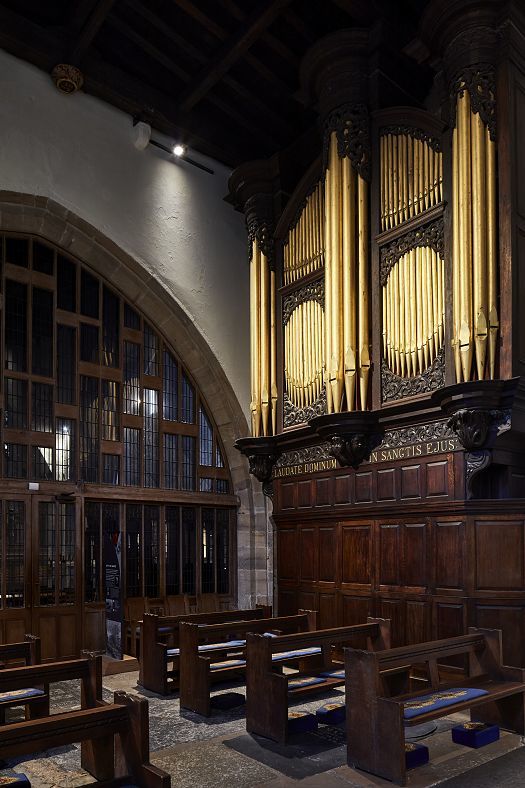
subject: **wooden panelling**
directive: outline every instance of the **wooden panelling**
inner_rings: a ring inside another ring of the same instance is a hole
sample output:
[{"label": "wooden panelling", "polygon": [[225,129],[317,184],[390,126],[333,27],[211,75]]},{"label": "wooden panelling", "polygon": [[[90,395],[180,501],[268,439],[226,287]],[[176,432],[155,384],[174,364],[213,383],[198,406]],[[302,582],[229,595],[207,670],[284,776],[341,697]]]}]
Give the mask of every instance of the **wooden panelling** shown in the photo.
[{"label": "wooden panelling", "polygon": [[434,636],[437,638],[446,638],[459,635],[464,633],[467,625],[466,610],[466,606],[465,602],[454,602],[446,600],[434,600]]},{"label": "wooden panelling", "polygon": [[340,599],[341,609],[341,626],[347,626],[365,622],[368,616],[372,615],[373,607],[373,602],[371,598],[363,596],[358,596],[342,594]]},{"label": "wooden panelling", "polygon": [[390,619],[391,623],[391,642],[393,648],[405,644],[404,609],[404,601],[400,599],[391,599],[382,597],[378,600],[377,613],[380,617]]},{"label": "wooden panelling", "polygon": [[445,461],[435,462],[427,463],[426,469],[427,471],[427,478],[426,493],[428,497],[445,496],[449,494],[448,483],[448,463]]},{"label": "wooden panelling", "polygon": [[429,579],[427,533],[428,531],[426,523],[410,523],[404,525],[402,530],[403,548],[403,559],[402,584],[406,587],[411,587],[426,590],[430,584]]},{"label": "wooden panelling", "polygon": [[297,536],[295,527],[287,529],[279,529],[277,533],[277,555],[278,577],[284,580],[295,580],[297,576]]},{"label": "wooden panelling", "polygon": [[331,505],[333,497],[332,490],[334,480],[330,477],[328,478],[314,479],[315,489],[315,494],[316,506],[321,507]]},{"label": "wooden panelling", "polygon": [[476,577],[475,586],[477,590],[508,591],[523,591],[524,581],[524,528],[523,521],[515,521],[475,520],[474,525],[476,565]]},{"label": "wooden panelling", "polygon": [[30,627],[27,626],[26,619],[22,610],[19,618],[7,618],[2,623],[2,643],[11,643],[22,642],[24,639],[24,635],[29,632]]},{"label": "wooden panelling", "polygon": [[312,506],[312,480],[305,480],[301,481],[297,484],[297,504],[298,508],[308,508]]},{"label": "wooden panelling", "polygon": [[377,489],[377,501],[390,500],[396,500],[396,469],[392,468],[386,469],[378,470],[376,479]]},{"label": "wooden panelling", "polygon": [[350,503],[351,499],[351,485],[353,482],[354,477],[349,475],[344,475],[340,476],[336,476],[334,480],[334,503],[339,505],[342,504]]},{"label": "wooden panelling", "polygon": [[297,591],[280,587],[278,593],[278,616],[284,616],[296,614],[298,608],[297,599]]},{"label": "wooden panelling", "polygon": [[279,485],[279,500],[280,508],[284,510],[296,508],[297,504],[297,482],[281,482]]},{"label": "wooden panelling", "polygon": [[318,555],[317,542],[317,529],[313,527],[300,526],[298,530],[299,544],[299,555],[300,559],[299,568],[299,576],[301,581],[315,581],[317,578],[316,564]]},{"label": "wooden panelling", "polygon": [[380,524],[379,529],[379,549],[378,572],[378,583],[379,587],[386,586],[399,586],[401,582],[400,573],[400,560],[401,556],[400,533],[401,528],[399,524]]},{"label": "wooden panelling", "polygon": [[83,648],[87,650],[105,650],[106,645],[105,638],[105,613],[104,609],[98,609],[84,606],[83,619]]},{"label": "wooden panelling", "polygon": [[510,666],[523,665],[525,660],[525,608],[522,604],[514,606],[510,604],[504,605],[478,603],[475,608],[475,626],[502,630],[503,652],[503,662]]},{"label": "wooden panelling", "polygon": [[465,564],[465,523],[460,521],[438,521],[434,525],[434,549],[433,553],[434,563],[434,584],[437,591],[446,590],[458,590],[463,589],[465,582],[464,574]]},{"label": "wooden panelling", "polygon": [[313,591],[300,590],[297,595],[297,603],[298,609],[309,610],[314,610],[319,611],[319,607],[318,594]]},{"label": "wooden panelling", "polygon": [[335,583],[337,580],[336,569],[337,571],[337,556],[338,552],[337,535],[337,528],[335,525],[319,526],[319,546],[318,550],[319,558],[319,573],[318,578],[320,582],[329,583]]},{"label": "wooden panelling", "polygon": [[405,644],[412,644],[426,641],[431,639],[432,625],[432,607],[431,602],[407,599],[405,603],[405,624],[404,628],[405,632],[404,641]]},{"label": "wooden panelling", "polygon": [[418,498],[422,497],[421,480],[421,467],[418,463],[418,465],[399,467],[400,481],[400,498],[404,500],[412,498]]},{"label": "wooden panelling", "polygon": [[373,480],[373,476],[372,472],[355,473],[355,499],[356,503],[371,502],[373,499],[372,484]]},{"label": "wooden panelling", "polygon": [[338,626],[337,605],[337,597],[335,593],[319,593],[319,624],[320,628],[330,628]]},{"label": "wooden panelling", "polygon": [[368,587],[372,586],[371,568],[372,564],[372,525],[368,524],[342,525],[342,583]]}]

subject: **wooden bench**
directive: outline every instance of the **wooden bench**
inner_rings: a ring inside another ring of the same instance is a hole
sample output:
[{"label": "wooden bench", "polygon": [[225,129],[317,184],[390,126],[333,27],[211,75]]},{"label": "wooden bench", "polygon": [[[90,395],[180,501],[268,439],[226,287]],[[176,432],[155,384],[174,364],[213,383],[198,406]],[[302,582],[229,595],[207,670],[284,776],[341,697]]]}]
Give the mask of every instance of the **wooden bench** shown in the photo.
[{"label": "wooden bench", "polygon": [[[26,719],[35,719],[49,714],[49,691],[47,683],[40,686],[29,686],[25,688],[0,693],[0,724],[5,724],[5,715],[8,708],[24,705]],[[17,643],[0,645],[0,670],[15,666],[24,666],[40,664],[41,645],[39,637],[31,635],[25,635],[25,641]]]},{"label": "wooden bench", "polygon": [[[184,621],[180,626],[180,706],[205,716],[210,715],[210,692],[213,683],[244,675],[246,664],[246,639],[249,632],[268,633],[264,640],[274,640],[269,634],[288,632],[292,633],[305,632],[316,627],[317,615],[315,611],[303,611],[296,615],[255,620],[202,625]],[[279,664],[296,664],[308,657],[312,656],[313,652],[308,654],[289,654],[287,659],[281,659]]]},{"label": "wooden bench", "polygon": [[98,780],[109,781],[111,785],[118,785],[121,778],[149,788],[170,788],[170,776],[149,764],[149,738],[148,705],[145,699],[132,698],[124,693],[115,693],[113,704],[102,702],[102,664],[100,656],[87,658],[0,670],[0,692],[14,691],[29,685],[49,684],[77,679],[81,680],[81,709],[8,724],[0,727],[0,759],[11,758],[81,741],[81,765]]},{"label": "wooden bench", "polygon": [[164,695],[179,689],[179,628],[182,621],[188,621],[198,624],[219,623],[243,620],[255,620],[271,617],[271,606],[262,606],[254,609],[224,611],[216,613],[182,614],[175,616],[160,616],[145,614],[141,623],[141,641],[139,671],[139,684],[151,691]]},{"label": "wooden bench", "polygon": [[[390,620],[368,618],[366,624],[286,635],[270,638],[256,634],[248,634],[247,639],[246,706],[246,727],[248,732],[260,735],[283,744],[287,742],[289,733],[288,718],[288,705],[291,700],[329,691],[345,683],[344,666],[341,650],[343,646],[365,644],[367,648],[376,650],[390,647]],[[318,653],[299,663],[299,673],[284,675],[277,668],[280,654],[292,651],[306,651],[316,647]]]},{"label": "wooden bench", "polygon": [[[470,628],[467,635],[373,653],[353,650],[346,651],[346,695],[348,735],[348,764],[401,784],[406,785],[404,725],[414,725],[469,709],[471,720],[497,724],[521,734],[525,734],[525,669],[502,665],[501,631]],[[466,658],[466,675],[452,677],[443,665],[445,661],[457,656]]]}]

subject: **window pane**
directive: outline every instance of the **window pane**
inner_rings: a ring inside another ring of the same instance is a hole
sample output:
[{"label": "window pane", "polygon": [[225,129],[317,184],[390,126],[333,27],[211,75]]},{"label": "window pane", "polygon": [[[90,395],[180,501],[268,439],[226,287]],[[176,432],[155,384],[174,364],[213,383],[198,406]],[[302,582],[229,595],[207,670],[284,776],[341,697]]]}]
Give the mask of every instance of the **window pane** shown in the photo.
[{"label": "window pane", "polygon": [[178,489],[178,460],[177,456],[178,436],[170,434],[164,434],[164,487],[167,489]]},{"label": "window pane", "polygon": [[99,318],[99,280],[85,270],[81,270],[81,289],[80,293],[81,301],[81,314],[88,317]]},{"label": "window pane", "polygon": [[119,485],[120,469],[120,455],[103,454],[103,484]]},{"label": "window pane", "polygon": [[177,408],[178,410],[178,371],[177,362],[169,352],[165,350],[163,356],[163,420],[176,421],[178,417]]},{"label": "window pane", "polygon": [[55,600],[56,529],[55,516],[55,505],[50,502],[39,502],[39,605],[44,606],[55,605]]},{"label": "window pane", "polygon": [[159,566],[159,524],[160,510],[158,506],[144,506],[144,596],[154,598],[160,596],[159,577],[160,579]]},{"label": "window pane", "polygon": [[212,509],[202,509],[202,536],[201,579],[202,593],[215,593],[215,546],[214,519],[215,511]]},{"label": "window pane", "polygon": [[219,494],[228,494],[229,492],[229,484],[228,480],[224,479],[217,479],[216,482],[216,492]]},{"label": "window pane", "polygon": [[129,342],[124,342],[124,359],[123,378],[124,382],[123,393],[123,411],[125,414],[136,415],[140,415],[140,362],[140,345]]},{"label": "window pane", "polygon": [[124,485],[131,486],[140,486],[140,443],[139,430],[132,428],[124,428]]},{"label": "window pane", "polygon": [[10,443],[4,444],[4,475],[8,478],[27,478],[27,446],[25,445]]},{"label": "window pane", "polygon": [[5,546],[6,568],[6,589],[5,606],[9,608],[16,608],[23,607],[25,603],[24,595],[25,575],[25,507],[23,502],[9,500],[6,504],[6,533]]},{"label": "window pane", "polygon": [[181,489],[190,491],[195,489],[195,484],[196,480],[195,475],[195,438],[191,436],[182,436],[182,466]]},{"label": "window pane", "polygon": [[120,439],[119,418],[119,409],[120,387],[118,382],[103,379],[101,382],[102,388],[102,403],[103,407],[102,414],[102,436],[103,440],[108,440],[117,441]]},{"label": "window pane", "polygon": [[33,270],[42,273],[53,276],[54,271],[54,250],[50,247],[36,240],[33,240]]},{"label": "window pane", "polygon": [[72,312],[76,312],[76,264],[59,254],[57,257],[57,308]]},{"label": "window pane", "polygon": [[213,478],[201,477],[199,480],[199,490],[202,492],[213,492]]},{"label": "window pane", "polygon": [[216,453],[215,464],[217,468],[224,468],[224,462],[222,456],[221,451],[218,445],[216,447]]},{"label": "window pane", "polygon": [[188,507],[182,507],[182,593],[195,594],[195,574],[196,552],[196,510]]},{"label": "window pane", "polygon": [[49,384],[32,383],[32,431],[53,433],[53,386]]},{"label": "window pane", "polygon": [[140,316],[128,303],[124,303],[124,327],[135,330],[140,330]]},{"label": "window pane", "polygon": [[27,382],[9,378],[5,378],[5,407],[4,418],[5,426],[20,429],[27,429]]},{"label": "window pane", "polygon": [[75,404],[76,386],[76,329],[72,327],[61,325],[57,325],[57,402],[64,404]]},{"label": "window pane", "polygon": [[32,298],[32,370],[33,374],[51,377],[53,373],[53,292],[33,287]]},{"label": "window pane", "polygon": [[180,530],[179,525],[180,515],[180,511],[179,507],[173,506],[166,506],[166,595],[176,595],[180,593]]},{"label": "window pane", "polygon": [[153,389],[144,389],[144,487],[159,487],[159,451],[158,428],[158,392]]},{"label": "window pane", "polygon": [[98,364],[99,362],[99,328],[96,326],[85,324],[80,324],[80,357],[81,361]]},{"label": "window pane", "polygon": [[75,600],[75,510],[75,504],[71,503],[58,503],[58,512],[60,533],[59,556],[60,588],[59,586],[59,604],[73,604]]},{"label": "window pane", "polygon": [[126,505],[126,597],[142,596],[141,548],[142,512],[142,507],[139,505]]},{"label": "window pane", "polygon": [[156,376],[159,375],[159,342],[158,337],[149,325],[145,323],[144,326],[144,374],[152,376]]},{"label": "window pane", "polygon": [[85,577],[84,586],[85,602],[95,602],[100,600],[100,512],[101,504],[94,502],[86,502],[85,507],[84,552],[84,569]]},{"label": "window pane", "polygon": [[120,314],[120,300],[115,294],[104,286],[103,293],[103,362],[107,367],[119,367],[119,336]]},{"label": "window pane", "polygon": [[185,423],[195,423],[195,392],[193,387],[183,371],[182,378],[182,398],[181,421]]},{"label": "window pane", "polygon": [[80,477],[84,482],[97,483],[99,476],[99,382],[97,378],[81,376],[80,382]]},{"label": "window pane", "polygon": [[199,410],[199,437],[200,457],[199,461],[201,466],[213,466],[213,430],[210,422],[202,406]]},{"label": "window pane", "polygon": [[36,480],[46,480],[53,481],[53,449],[50,447],[44,447],[32,446],[32,470],[31,477]]},{"label": "window pane", "polygon": [[5,317],[5,363],[6,369],[25,373],[27,362],[27,285],[16,282],[6,280]]},{"label": "window pane", "polygon": [[29,243],[27,239],[12,238],[6,237],[6,254],[5,259],[7,263],[25,268],[29,268]]},{"label": "window pane", "polygon": [[226,594],[230,592],[229,583],[229,511],[218,509],[216,513],[217,552],[217,593],[222,594]]},{"label": "window pane", "polygon": [[55,448],[55,477],[57,481],[73,481],[75,478],[75,421],[70,419],[56,418]]}]

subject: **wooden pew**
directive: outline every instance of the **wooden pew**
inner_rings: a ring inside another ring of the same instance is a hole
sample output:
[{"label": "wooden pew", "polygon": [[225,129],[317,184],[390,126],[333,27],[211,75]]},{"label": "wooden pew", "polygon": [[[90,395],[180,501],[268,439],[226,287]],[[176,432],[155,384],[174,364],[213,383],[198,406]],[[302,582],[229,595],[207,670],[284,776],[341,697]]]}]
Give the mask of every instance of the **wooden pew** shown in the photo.
[{"label": "wooden pew", "polygon": [[[40,686],[31,686],[21,689],[0,693],[0,724],[5,724],[5,715],[8,708],[24,705],[26,719],[35,719],[49,714],[49,691],[48,684]],[[25,642],[0,645],[0,669],[5,669],[15,664],[19,666],[35,665],[40,663],[41,653],[41,647],[40,638],[32,635],[25,635]]]},{"label": "wooden pew", "polygon": [[141,625],[141,641],[139,671],[139,684],[151,691],[164,695],[179,689],[179,628],[182,621],[189,621],[197,624],[216,623],[244,620],[257,620],[271,616],[271,606],[262,606],[254,609],[223,611],[217,613],[185,614],[174,616],[160,616],[145,614]]},{"label": "wooden pew", "polygon": [[131,597],[125,600],[124,609],[124,652],[129,655],[134,656],[138,656],[137,652],[140,645],[139,639],[140,635],[140,622],[143,617],[145,610],[145,599],[141,597]]},{"label": "wooden pew", "polygon": [[[498,724],[523,735],[525,731],[525,669],[502,665],[501,631],[471,628],[466,635],[373,653],[349,649],[346,653],[346,696],[348,735],[348,765],[360,768],[402,785],[406,784],[404,725],[415,725],[468,709],[472,720]],[[466,675],[452,677],[443,664],[445,660],[460,656],[466,657]],[[421,678],[421,666],[426,666]]]},{"label": "wooden pew", "polygon": [[[248,732],[285,744],[288,738],[288,705],[291,700],[329,691],[345,683],[344,663],[338,659],[342,657],[342,646],[366,645],[368,649],[378,650],[390,647],[390,620],[369,618],[366,624],[286,635],[270,638],[257,634],[247,635],[246,708],[246,727]],[[279,655],[284,652],[311,648],[318,647],[319,653],[299,663],[299,674],[282,674],[279,670]],[[311,678],[312,684],[306,683]]]},{"label": "wooden pew", "polygon": [[124,693],[115,693],[113,704],[102,702],[102,664],[100,656],[81,659],[8,669],[0,671],[0,691],[11,691],[32,684],[45,684],[81,679],[81,709],[0,726],[0,760],[41,751],[66,744],[81,742],[81,765],[98,780],[110,781],[109,785],[118,785],[120,778],[126,778],[126,785],[131,781],[149,788],[170,788],[170,777],[149,764],[148,704],[145,699],[132,698]]},{"label": "wooden pew", "polygon": [[[210,691],[213,683],[244,674],[246,666],[246,640],[248,633],[302,633],[315,628],[317,616],[316,611],[303,611],[296,615],[248,621],[242,621],[201,625],[189,622],[182,622],[180,628],[180,706],[205,716],[210,715]],[[289,655],[286,660],[282,659],[279,664],[297,664],[300,660],[299,655]],[[271,641],[275,638],[260,634],[265,641]]]}]

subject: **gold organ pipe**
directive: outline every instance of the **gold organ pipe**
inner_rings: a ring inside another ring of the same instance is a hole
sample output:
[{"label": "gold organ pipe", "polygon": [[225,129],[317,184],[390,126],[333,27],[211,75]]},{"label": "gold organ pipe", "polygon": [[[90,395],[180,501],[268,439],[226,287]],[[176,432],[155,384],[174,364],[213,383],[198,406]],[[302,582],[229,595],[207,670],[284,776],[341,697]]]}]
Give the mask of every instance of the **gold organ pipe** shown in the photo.
[{"label": "gold organ pipe", "polygon": [[410,304],[410,350],[412,375],[417,375],[417,305],[416,300],[417,296],[416,289],[416,270],[415,249],[409,251],[409,282]]},{"label": "gold organ pipe", "polygon": [[341,408],[343,388],[341,315],[342,317],[341,288],[342,279],[341,272],[342,265],[341,252],[341,162],[338,155],[336,135],[334,131],[331,136],[330,157],[332,171],[330,203],[331,217],[332,254],[331,271],[331,314],[332,324],[331,347],[330,378],[334,412],[340,412]]},{"label": "gold organ pipe", "polygon": [[271,412],[272,434],[275,435],[277,430],[277,403],[278,399],[277,376],[276,345],[276,314],[275,310],[276,296],[275,270],[270,270],[270,380],[271,402]]},{"label": "gold organ pipe", "polygon": [[487,227],[488,311],[489,333],[489,379],[495,379],[496,344],[499,326],[499,321],[497,307],[497,228],[496,181],[496,143],[490,139],[488,127],[485,131],[486,137],[486,205]]},{"label": "gold organ pipe", "polygon": [[391,272],[392,280],[393,323],[393,338],[394,360],[394,371],[398,376],[400,372],[399,333],[399,302],[398,295],[399,291],[398,282],[398,267],[394,265]]},{"label": "gold organ pipe", "polygon": [[486,193],[485,170],[486,164],[485,141],[485,128],[479,114],[471,114],[472,160],[472,186],[473,252],[473,295],[474,299],[473,304],[476,366],[478,378],[483,380],[487,347],[488,328],[487,323],[487,275],[486,242],[487,238],[486,227]]},{"label": "gold organ pipe", "polygon": [[417,319],[416,329],[417,331],[417,349],[418,373],[421,373],[424,368],[423,351],[423,329],[421,317],[422,285],[421,249],[421,247],[416,247],[415,251],[416,265],[416,291]]},{"label": "gold organ pipe", "polygon": [[431,308],[433,317],[432,334],[433,349],[432,354],[432,360],[436,357],[439,351],[440,346],[439,333],[439,325],[441,321],[441,314],[439,306],[440,286],[440,279],[438,279],[438,259],[435,250],[431,249],[430,254],[432,293],[432,301]]},{"label": "gold organ pipe", "polygon": [[347,409],[354,410],[355,404],[356,362],[356,301],[355,297],[356,269],[355,207],[355,174],[349,158],[345,157],[341,160],[342,168],[342,228],[343,244],[342,253],[344,262],[342,271],[343,289],[343,338],[344,360],[344,379]]},{"label": "gold organ pipe", "polygon": [[411,295],[409,289],[409,272],[410,260],[409,255],[405,254],[401,259],[400,262],[402,266],[402,289],[404,296],[404,341],[405,347],[406,373],[409,378],[411,374],[410,336],[410,303]]},{"label": "gold organ pipe", "polygon": [[384,135],[380,135],[379,139],[380,147],[380,203],[381,229],[384,230],[386,226],[385,217],[385,139]]},{"label": "gold organ pipe", "polygon": [[459,337],[460,327],[460,266],[459,209],[459,156],[458,131],[457,126],[453,129],[452,142],[452,263],[453,285],[453,335],[452,344],[456,378],[456,382],[462,382],[462,377],[460,347]]},{"label": "gold organ pipe", "polygon": [[358,278],[359,286],[358,321],[358,337],[360,381],[360,405],[362,411],[367,408],[369,374],[370,370],[368,300],[368,256],[369,234],[368,199],[368,184],[361,176],[357,174],[358,210]]},{"label": "gold organ pipe", "polygon": [[261,405],[262,425],[263,435],[267,437],[268,433],[270,414],[270,394],[269,375],[270,357],[269,350],[270,338],[269,315],[269,270],[267,257],[260,251],[260,274],[261,278],[260,291],[260,345]]},{"label": "gold organ pipe", "polygon": [[428,351],[429,365],[434,361],[434,320],[437,320],[437,315],[433,308],[433,296],[432,273],[432,249],[426,246],[425,249],[426,290],[427,325],[427,340],[426,340]]},{"label": "gold organ pipe", "polygon": [[406,363],[406,347],[405,324],[405,298],[404,275],[404,255],[398,262],[396,266],[399,270],[399,288],[398,297],[400,305],[400,328],[400,375],[405,377]]},{"label": "gold organ pipe", "polygon": [[393,226],[396,226],[399,222],[399,184],[398,171],[399,173],[398,164],[398,135],[394,134],[392,137],[392,174],[393,182],[392,186],[393,190]]},{"label": "gold organ pipe", "polygon": [[331,318],[332,310],[331,295],[332,261],[331,209],[332,175],[331,168],[332,164],[330,156],[325,179],[325,192],[324,209],[325,219],[324,223],[325,233],[325,265],[324,269],[325,293],[325,348],[324,371],[327,405],[327,413],[332,413],[333,409],[332,392],[330,380],[330,367],[332,351],[332,340],[331,336],[332,326]]},{"label": "gold organ pipe", "polygon": [[288,244],[283,244],[283,259],[284,281],[285,286],[288,282],[288,270],[289,266],[288,251],[289,247]]},{"label": "gold organ pipe", "polygon": [[388,334],[389,352],[389,365],[390,369],[394,370],[395,366],[394,337],[394,311],[393,288],[393,278],[391,273],[387,281],[388,289],[389,319],[389,330]]},{"label": "gold organ pipe", "polygon": [[471,270],[472,248],[471,193],[470,123],[470,100],[468,92],[464,90],[458,101],[459,175],[460,241],[459,248],[460,258],[460,349],[463,377],[465,381],[469,381],[472,362],[472,277]]},{"label": "gold organ pipe", "polygon": [[412,218],[414,214],[414,141],[411,135],[407,135],[407,167],[408,189],[408,218]]},{"label": "gold organ pipe", "polygon": [[403,221],[408,220],[408,182],[407,159],[407,135],[405,134],[401,136],[401,161],[402,191],[402,199]]},{"label": "gold organ pipe", "polygon": [[424,206],[425,210],[429,207],[430,189],[430,181],[429,158],[429,146],[427,142],[423,141],[422,143],[424,156],[424,171],[423,173],[424,177],[423,192],[424,202]]},{"label": "gold organ pipe", "polygon": [[252,358],[252,400],[251,404],[252,420],[252,432],[255,437],[260,436],[260,418],[261,414],[260,397],[260,285],[260,256],[257,242],[255,240],[252,247],[251,304],[251,336]]},{"label": "gold organ pipe", "polygon": [[313,401],[312,396],[313,391],[312,388],[312,351],[313,351],[311,339],[311,302],[307,301],[305,304],[304,317],[304,327],[305,341],[303,346],[306,352],[306,381],[306,402],[309,406]]},{"label": "gold organ pipe", "polygon": [[388,195],[387,229],[393,227],[393,195],[392,172],[392,149],[393,145],[392,140],[392,134],[387,134],[387,155],[386,159],[387,163],[386,172]]}]

